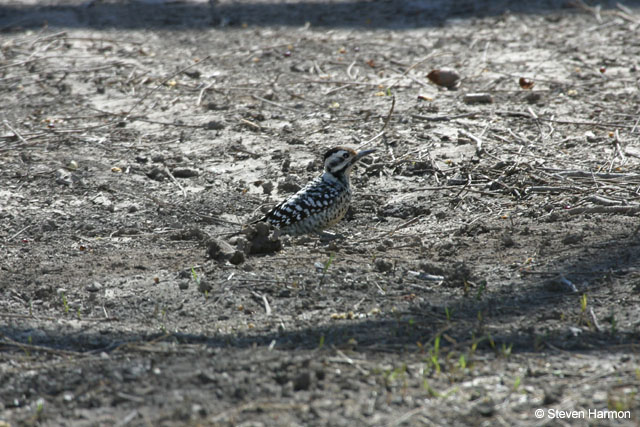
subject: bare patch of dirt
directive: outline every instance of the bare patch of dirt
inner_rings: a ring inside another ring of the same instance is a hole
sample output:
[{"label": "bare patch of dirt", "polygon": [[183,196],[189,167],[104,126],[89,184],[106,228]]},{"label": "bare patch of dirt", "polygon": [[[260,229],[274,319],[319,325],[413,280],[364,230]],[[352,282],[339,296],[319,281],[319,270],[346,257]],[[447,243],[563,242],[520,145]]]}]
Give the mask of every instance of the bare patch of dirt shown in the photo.
[{"label": "bare patch of dirt", "polygon": [[[578,411],[585,419],[563,419],[570,424],[637,425],[639,416],[640,260],[640,155],[638,43],[640,8],[611,5],[598,9],[538,1],[528,6],[480,2],[410,2],[222,2],[214,9],[206,2],[0,2],[0,83],[2,126],[0,145],[0,425],[46,425],[532,425],[551,421],[554,411]],[[354,201],[346,219],[332,229],[344,238],[327,243],[312,237],[280,239],[259,227],[238,235],[243,225],[320,173],[321,153],[336,144],[357,147],[380,132],[394,96],[395,108],[383,135],[368,146],[378,149],[353,171]],[[430,70],[453,67],[462,76],[457,90],[440,89],[426,78]]]}]

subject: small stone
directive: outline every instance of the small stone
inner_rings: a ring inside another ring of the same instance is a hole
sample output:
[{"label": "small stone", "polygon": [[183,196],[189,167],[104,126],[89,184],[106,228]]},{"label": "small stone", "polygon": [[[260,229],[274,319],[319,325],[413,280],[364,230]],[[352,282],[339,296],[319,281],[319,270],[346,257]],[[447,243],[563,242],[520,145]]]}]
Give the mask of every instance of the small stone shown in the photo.
[{"label": "small stone", "polygon": [[275,99],[275,95],[273,91],[271,90],[269,90],[265,93],[264,93],[262,97],[265,99],[269,100],[273,100]]},{"label": "small stone", "polygon": [[422,262],[421,264],[420,262],[420,267],[423,272],[429,275],[444,275],[447,273],[446,269],[442,267],[439,265],[429,262]]},{"label": "small stone", "polygon": [[228,260],[234,256],[237,251],[228,243],[226,241],[219,239],[210,239],[207,245],[207,254],[209,258],[218,261],[224,261]]},{"label": "small stone", "polygon": [[435,217],[438,219],[442,220],[446,219],[448,215],[447,211],[446,211],[442,210],[444,211],[439,211],[435,213]]},{"label": "small stone", "polygon": [[268,235],[269,234],[270,226],[265,222],[259,222],[255,224],[254,225],[255,231],[255,235],[258,236],[263,237]]},{"label": "small stone", "polygon": [[578,243],[582,241],[584,237],[582,234],[568,234],[563,238],[562,243],[566,245]]},{"label": "small stone", "polygon": [[558,402],[561,400],[563,392],[563,388],[560,384],[555,386],[549,386],[544,388],[544,396],[543,405],[550,405]]},{"label": "small stone", "polygon": [[[281,128],[281,132],[284,133],[289,134],[293,132],[293,129],[290,124],[284,124]],[[291,144],[290,140],[289,142],[288,140],[287,142]],[[296,139],[294,138],[293,138],[291,139]]]},{"label": "small stone", "polygon": [[293,382],[289,381],[282,385],[281,390],[281,396],[284,397],[292,397],[293,395]]},{"label": "small stone", "polygon": [[172,173],[174,177],[179,178],[188,178],[192,177],[199,176],[199,172],[197,169],[193,168],[186,167],[182,167],[180,168],[176,168],[172,170]]},{"label": "small stone", "polygon": [[338,251],[339,249],[339,247],[336,241],[332,241],[327,245],[326,249],[329,251]]},{"label": "small stone", "polygon": [[220,130],[224,129],[225,126],[223,122],[212,120],[205,125],[206,129],[211,130]]},{"label": "small stone", "polygon": [[196,375],[197,379],[204,384],[214,384],[218,382],[218,380],[215,375],[215,374],[204,371],[198,371]]},{"label": "small stone", "polygon": [[296,183],[293,177],[289,176],[285,179],[285,180],[278,183],[278,187],[277,187],[279,192],[288,193],[294,193],[300,190],[301,186]]},{"label": "small stone", "polygon": [[164,154],[160,153],[153,153],[151,156],[151,160],[156,163],[162,163],[164,162],[166,158]]},{"label": "small stone", "polygon": [[584,136],[587,142],[597,142],[598,140],[594,132],[590,131],[588,131],[584,133]]},{"label": "small stone", "polygon": [[201,417],[205,417],[207,414],[207,410],[201,405],[197,404],[193,404],[191,409],[192,413],[196,415]]},{"label": "small stone", "polygon": [[174,240],[180,241],[181,240],[186,241],[190,240],[197,241],[202,241],[206,240],[209,236],[203,231],[199,228],[195,227],[191,227],[175,231],[168,235],[169,239]]},{"label": "small stone", "polygon": [[512,236],[508,234],[504,234],[501,238],[502,244],[505,248],[509,248],[515,246],[515,242]]},{"label": "small stone", "polygon": [[311,374],[308,370],[299,374],[294,380],[293,385],[294,391],[307,390],[310,388],[312,380]]},{"label": "small stone", "polygon": [[241,251],[247,255],[249,254],[250,250],[250,246],[251,246],[248,240],[243,236],[237,236],[230,239],[230,243],[234,245],[235,245],[236,249]]},{"label": "small stone", "polygon": [[281,250],[283,246],[282,242],[279,237],[279,230],[272,230],[272,227],[268,224],[264,222],[258,222],[249,226],[242,231],[248,243],[249,244],[243,247],[244,252],[250,254],[272,254]]},{"label": "small stone", "polygon": [[456,88],[460,83],[460,77],[459,73],[455,70],[447,67],[442,68],[433,70],[428,73],[427,77],[430,81],[439,86],[445,87],[451,89]]},{"label": "small stone", "polygon": [[528,103],[533,104],[534,104],[540,101],[542,97],[540,93],[538,92],[529,92],[525,97],[525,99]]},{"label": "small stone", "polygon": [[184,74],[193,79],[199,79],[201,75],[201,72],[197,70],[191,70],[187,71],[184,71]]},{"label": "small stone", "polygon": [[187,290],[189,286],[189,280],[181,280],[178,284],[179,289],[182,290]]},{"label": "small stone", "polygon": [[73,185],[72,184],[72,179],[71,174],[67,171],[63,169],[58,169],[56,172],[56,183],[59,184],[69,186]]},{"label": "small stone", "polygon": [[236,250],[233,254],[229,259],[229,262],[234,265],[238,265],[244,262],[245,260],[245,256],[244,252],[240,250]]},{"label": "small stone", "polygon": [[492,103],[493,99],[492,95],[488,93],[469,93],[464,95],[463,100],[466,104]]},{"label": "small stone", "polygon": [[204,293],[210,292],[212,289],[212,285],[204,277],[200,277],[198,284],[198,288],[199,292]]},{"label": "small stone", "polygon": [[248,392],[246,388],[243,386],[238,386],[237,388],[236,386],[234,393],[233,392],[233,397],[239,400],[240,400],[244,399]]},{"label": "small stone", "polygon": [[270,181],[265,181],[267,182],[263,182],[262,185],[263,193],[268,195],[269,193],[270,195],[274,188],[274,184]]},{"label": "small stone", "polygon": [[163,181],[167,176],[167,175],[163,168],[158,167],[154,167],[145,175],[151,179],[157,181]]},{"label": "small stone", "polygon": [[393,264],[389,261],[387,261],[383,259],[377,259],[375,262],[375,266],[378,272],[388,272],[392,270],[393,266]]},{"label": "small stone", "polygon": [[112,204],[111,200],[108,198],[103,194],[99,194],[98,196],[92,199],[93,203],[97,205],[101,205],[105,207],[110,207]]},{"label": "small stone", "polygon": [[282,172],[286,173],[289,171],[291,163],[291,159],[289,158],[285,158],[282,163],[281,168]]},{"label": "small stone", "polygon": [[494,402],[490,399],[486,399],[479,403],[475,406],[475,410],[481,415],[485,417],[491,417],[495,412],[495,406]]},{"label": "small stone", "polygon": [[102,285],[98,282],[94,282],[85,286],[85,290],[89,292],[97,292],[101,290],[102,289]]}]

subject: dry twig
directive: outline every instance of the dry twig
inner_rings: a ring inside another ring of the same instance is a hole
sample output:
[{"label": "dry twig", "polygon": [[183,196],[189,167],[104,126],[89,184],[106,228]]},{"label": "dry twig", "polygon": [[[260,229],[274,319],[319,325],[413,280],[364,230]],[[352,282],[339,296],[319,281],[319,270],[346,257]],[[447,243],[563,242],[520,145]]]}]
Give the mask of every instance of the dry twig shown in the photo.
[{"label": "dry twig", "polygon": [[383,125],[379,133],[372,138],[366,141],[359,146],[359,150],[366,146],[370,144],[384,135],[385,131],[386,128],[389,122],[393,112],[395,105],[395,97],[396,96],[392,97],[392,103],[390,109]]}]

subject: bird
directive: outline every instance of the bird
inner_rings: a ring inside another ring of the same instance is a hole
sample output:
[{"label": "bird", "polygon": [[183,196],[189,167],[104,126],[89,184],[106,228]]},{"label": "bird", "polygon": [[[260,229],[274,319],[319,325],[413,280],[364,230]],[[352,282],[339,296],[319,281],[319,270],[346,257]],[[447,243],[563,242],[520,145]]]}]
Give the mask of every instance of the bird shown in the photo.
[{"label": "bird", "polygon": [[347,212],[352,196],[350,180],[350,172],[357,161],[375,151],[375,149],[364,150],[357,152],[350,148],[339,146],[327,150],[323,157],[323,173],[311,181],[303,188],[271,209],[267,214],[256,222],[265,222],[271,224],[285,234],[293,236],[315,233],[323,237],[336,237],[323,231],[327,228],[333,226],[341,220]]}]

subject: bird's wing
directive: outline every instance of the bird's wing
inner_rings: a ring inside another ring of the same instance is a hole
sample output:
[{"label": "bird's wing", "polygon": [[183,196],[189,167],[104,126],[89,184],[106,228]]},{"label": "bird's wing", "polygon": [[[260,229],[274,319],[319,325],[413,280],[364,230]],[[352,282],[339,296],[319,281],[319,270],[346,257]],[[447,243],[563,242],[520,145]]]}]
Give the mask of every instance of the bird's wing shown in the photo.
[{"label": "bird's wing", "polygon": [[303,220],[310,216],[325,210],[335,203],[339,192],[337,188],[318,178],[293,195],[276,206],[269,212],[265,216],[262,220],[267,221],[280,228]]}]

